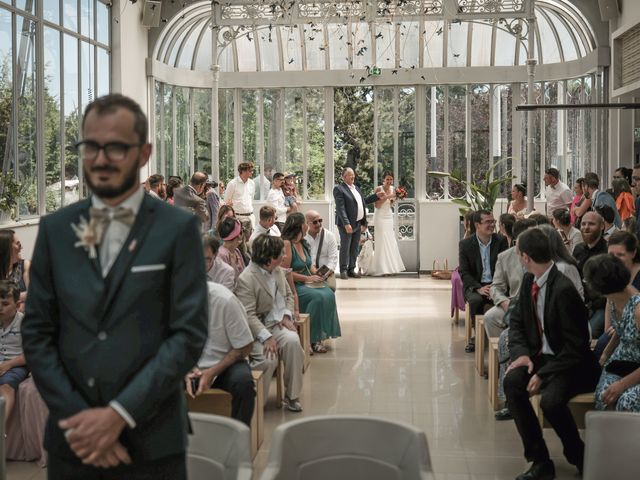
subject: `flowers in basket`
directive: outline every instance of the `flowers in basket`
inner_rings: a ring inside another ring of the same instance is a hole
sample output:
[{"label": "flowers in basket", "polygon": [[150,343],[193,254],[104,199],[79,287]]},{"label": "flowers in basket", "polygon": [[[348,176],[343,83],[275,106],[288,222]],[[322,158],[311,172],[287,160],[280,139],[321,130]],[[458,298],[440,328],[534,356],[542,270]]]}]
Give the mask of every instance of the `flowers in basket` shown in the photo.
[{"label": "flowers in basket", "polygon": [[399,186],[395,189],[396,199],[400,200],[406,198],[408,194],[406,188],[401,186]]}]

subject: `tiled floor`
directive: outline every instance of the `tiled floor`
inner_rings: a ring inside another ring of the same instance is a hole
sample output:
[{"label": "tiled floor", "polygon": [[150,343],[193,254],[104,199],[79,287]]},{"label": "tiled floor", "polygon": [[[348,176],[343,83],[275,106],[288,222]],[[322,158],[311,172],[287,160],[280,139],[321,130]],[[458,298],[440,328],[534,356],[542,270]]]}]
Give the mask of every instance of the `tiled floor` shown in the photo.
[{"label": "tiled floor", "polygon": [[[522,454],[522,446],[513,422],[495,422],[487,397],[487,381],[477,376],[473,362],[473,355],[464,353],[464,325],[452,326],[449,313],[450,291],[448,282],[434,281],[427,277],[417,278],[397,277],[340,281],[337,296],[343,337],[329,344],[332,348],[328,354],[313,356],[311,366],[305,375],[302,402],[305,410],[301,415],[275,409],[275,384],[271,389],[269,403],[265,412],[265,441],[254,462],[255,472],[260,474],[267,462],[271,432],[280,423],[306,415],[342,413],[364,413],[409,422],[424,430],[428,440],[432,461],[438,480],[479,479],[512,479],[526,467]],[[578,479],[576,470],[564,460],[560,443],[552,430],[546,429],[545,436],[555,463],[559,479]],[[45,472],[30,464],[10,462],[8,480],[45,479]]]}]

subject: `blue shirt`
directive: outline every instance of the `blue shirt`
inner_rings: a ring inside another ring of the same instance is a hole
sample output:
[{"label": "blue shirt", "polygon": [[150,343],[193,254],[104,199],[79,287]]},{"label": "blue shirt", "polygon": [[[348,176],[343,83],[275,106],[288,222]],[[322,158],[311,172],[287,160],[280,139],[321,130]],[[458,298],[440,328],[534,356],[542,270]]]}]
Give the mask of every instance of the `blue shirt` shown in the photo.
[{"label": "blue shirt", "polygon": [[483,270],[482,269],[481,283],[492,283],[492,275],[490,261],[490,248],[492,240],[491,236],[487,244],[483,244],[479,237],[476,235],[480,250],[482,262]]}]

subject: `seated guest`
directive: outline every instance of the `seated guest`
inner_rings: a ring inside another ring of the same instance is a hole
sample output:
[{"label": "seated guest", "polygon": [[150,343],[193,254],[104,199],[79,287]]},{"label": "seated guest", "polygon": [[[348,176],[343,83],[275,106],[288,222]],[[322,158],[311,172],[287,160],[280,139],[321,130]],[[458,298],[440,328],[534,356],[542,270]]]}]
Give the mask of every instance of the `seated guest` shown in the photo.
[{"label": "seated guest", "polygon": [[211,388],[219,388],[232,394],[232,417],[250,426],[255,404],[255,393],[253,377],[247,359],[253,344],[253,337],[249,328],[244,308],[233,292],[221,285],[208,281],[208,331],[206,343],[197,365],[185,378],[186,391],[193,399]]},{"label": "seated guest", "polygon": [[254,240],[260,235],[264,234],[279,237],[281,233],[279,229],[275,224],[276,216],[276,208],[266,205],[261,208],[259,214],[259,221],[248,242],[250,248]]},{"label": "seated guest", "polygon": [[473,222],[474,213],[476,213],[472,211],[468,211],[464,216],[464,233],[463,238],[465,239],[475,235],[475,226]]},{"label": "seated guest", "polygon": [[235,212],[232,206],[223,204],[219,208],[217,217],[216,222],[213,229],[215,231],[212,233],[217,233],[218,227],[222,220],[230,217],[235,219]]},{"label": "seated guest", "polygon": [[[285,277],[285,273],[280,267],[283,257],[284,242],[280,237],[262,234],[254,240],[251,263],[239,277],[236,292],[239,300],[245,307],[253,337],[260,342],[261,347],[254,358],[251,366],[261,368],[255,358],[281,358],[284,364],[285,400],[287,409],[294,412],[303,411],[299,399],[302,387],[304,354],[293,318],[294,297]],[[266,366],[266,379],[272,378],[275,366]]]},{"label": "seated guest", "polygon": [[526,185],[520,184],[514,184],[511,191],[511,197],[512,199],[507,208],[507,213],[513,215],[517,218],[523,218],[527,212]]},{"label": "seated guest", "polygon": [[[154,174],[149,176],[145,184],[148,186],[148,193],[153,197],[157,199],[163,200],[166,196],[166,192],[164,190],[164,177],[159,174]],[[164,192],[164,198],[163,196]]]},{"label": "seated guest", "polygon": [[227,217],[218,224],[218,232],[224,243],[219,249],[218,253],[218,257],[233,268],[234,272],[234,281],[237,282],[238,277],[245,268],[245,263],[244,258],[238,247],[243,240],[241,224],[237,219],[233,218]]},{"label": "seated guest", "polygon": [[201,172],[195,172],[192,176],[189,184],[174,190],[174,206],[182,208],[194,214],[199,218],[202,225],[206,227],[209,216],[205,201],[199,195],[203,192],[208,176]]},{"label": "seated guest", "polygon": [[[330,231],[323,227],[323,221],[322,217],[317,211],[309,210],[305,215],[307,227],[307,232],[305,239],[309,246],[313,264],[317,269],[325,265],[329,268],[330,272],[335,272],[338,266],[339,255],[339,251],[335,235]],[[365,236],[362,233],[361,239]]]},{"label": "seated guest", "polygon": [[540,225],[549,224],[549,218],[546,216],[542,214],[537,212],[534,212],[527,217],[535,221],[538,226]]},{"label": "seated guest", "polygon": [[18,286],[20,293],[20,299],[23,303],[26,299],[27,291],[29,284],[30,261],[23,259],[21,254],[22,246],[20,241],[14,230],[8,229],[2,229],[0,232],[0,280],[7,280],[13,282]]},{"label": "seated guest", "polygon": [[[486,305],[491,305],[490,287],[498,254],[507,249],[507,239],[494,231],[496,222],[491,212],[484,210],[474,212],[473,221],[476,230],[474,235],[459,242],[459,271],[463,281],[465,300],[469,303],[472,322],[476,314],[482,314]],[[468,352],[473,352],[475,348],[472,342],[464,348]]]},{"label": "seated guest", "polygon": [[341,336],[341,332],[336,304],[335,293],[329,288],[321,277],[315,274],[316,270],[308,245],[304,239],[307,229],[304,214],[297,212],[288,216],[282,234],[285,246],[285,256],[283,262],[283,267],[292,269],[292,276],[297,294],[300,312],[309,314],[311,318],[311,340],[313,352],[324,353],[328,350],[322,343],[326,338],[336,338]]},{"label": "seated guest", "polygon": [[583,300],[584,300],[584,289],[581,277],[578,271],[576,261],[567,251],[560,235],[551,225],[542,225],[538,227],[548,238],[551,251],[552,260],[555,264],[559,272],[563,274],[571,281]]},{"label": "seated guest", "polygon": [[207,277],[209,281],[222,285],[232,291],[235,289],[235,281],[236,277],[234,269],[224,261],[218,257],[218,252],[221,245],[221,239],[216,235],[203,235],[203,241],[204,255],[207,271]]},{"label": "seated guest", "polygon": [[[593,256],[607,252],[607,243],[603,237],[603,232],[604,222],[601,216],[595,212],[588,212],[583,215],[581,222],[581,232],[583,240],[582,244],[577,245],[574,249],[573,255],[577,262],[579,272],[583,277],[583,268],[587,260]],[[604,311],[605,299],[600,295],[590,289],[588,285],[585,290],[585,298],[590,314],[590,321],[591,331],[594,338],[598,338],[604,332]]]},{"label": "seated guest", "polygon": [[499,227],[499,233],[507,239],[508,248],[513,246],[513,236],[512,229],[517,217],[510,213],[500,214],[498,225]]},{"label": "seated guest", "polygon": [[[620,231],[615,233],[609,238],[608,247],[608,253],[613,255],[620,259],[629,271],[632,285],[636,290],[640,290],[640,250],[638,247],[638,241],[634,235],[628,232]],[[594,350],[595,358],[600,358],[605,348],[611,339],[614,331],[611,321],[611,307],[608,300],[605,309],[604,332],[600,337]]]},{"label": "seated guest", "polygon": [[553,224],[561,236],[564,244],[571,255],[576,245],[583,242],[580,230],[574,227],[571,221],[570,213],[566,210],[559,209],[553,212]]},{"label": "seated guest", "polygon": [[619,230],[614,223],[615,218],[615,214],[613,209],[608,205],[601,205],[595,208],[597,213],[601,216],[604,222],[603,232],[603,236],[606,242],[611,234]]},{"label": "seated guest", "polygon": [[604,368],[596,389],[596,408],[601,410],[608,409],[620,411],[640,412],[640,307],[640,292],[630,284],[631,278],[630,273],[621,260],[612,255],[600,255],[590,259],[585,266],[585,279],[593,289],[606,297],[611,307],[611,321],[619,341],[618,345],[604,364]]},{"label": "seated guest", "polygon": [[250,263],[251,257],[251,249],[249,243],[249,241],[253,233],[253,225],[250,218],[245,216],[241,216],[237,219],[240,221],[241,225],[242,232],[241,236],[242,240],[238,248],[242,255],[244,261],[245,267]]},{"label": "seated guest", "polygon": [[584,456],[584,446],[568,406],[569,399],[578,394],[593,391],[600,374],[600,369],[590,349],[587,310],[572,282],[559,272],[553,261],[548,239],[540,229],[531,229],[519,235],[517,245],[522,263],[528,272],[523,279],[516,308],[512,311],[510,320],[509,343],[512,362],[507,371],[504,382],[505,393],[510,410],[523,443],[527,461],[533,462],[529,470],[518,476],[517,480],[551,479],[555,478],[555,469],[543,437],[543,432],[530,401],[530,395],[541,394],[540,404],[544,415],[560,438],[566,458],[582,472]]},{"label": "seated guest", "polygon": [[292,211],[292,206],[287,206],[284,193],[282,187],[284,184],[284,174],[278,172],[273,175],[271,186],[266,199],[267,204],[273,207],[276,212],[276,220],[275,224],[281,232],[288,213]]},{"label": "seated guest", "polygon": [[621,219],[616,206],[615,201],[611,195],[605,191],[599,190],[599,179],[595,175],[590,175],[585,179],[585,183],[589,196],[592,200],[593,209],[603,205],[608,205],[614,212],[614,225],[619,228],[621,225]]},{"label": "seated guest", "polygon": [[574,188],[575,195],[569,210],[570,214],[571,224],[575,226],[579,226],[582,215],[591,209],[591,200],[586,196],[585,179],[581,177],[576,180]]},{"label": "seated guest", "polygon": [[28,372],[22,348],[21,326],[23,314],[18,311],[20,295],[20,290],[15,283],[5,280],[0,280],[0,396],[4,397],[5,405],[5,426],[15,404],[15,395],[20,383],[27,378]]},{"label": "seated guest", "polygon": [[613,191],[613,195],[618,212],[622,221],[635,216],[635,201],[630,186],[627,180],[623,178],[614,178],[612,182]]}]

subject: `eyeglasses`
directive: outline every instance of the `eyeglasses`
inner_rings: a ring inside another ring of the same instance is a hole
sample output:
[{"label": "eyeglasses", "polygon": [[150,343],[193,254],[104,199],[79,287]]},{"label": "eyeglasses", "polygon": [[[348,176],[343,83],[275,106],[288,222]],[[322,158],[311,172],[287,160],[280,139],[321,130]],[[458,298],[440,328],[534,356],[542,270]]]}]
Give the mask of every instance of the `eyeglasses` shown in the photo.
[{"label": "eyeglasses", "polygon": [[495,220],[485,220],[480,222],[480,224],[483,224],[494,225],[498,222]]},{"label": "eyeglasses", "polygon": [[322,224],[323,220],[324,219],[317,219],[312,221],[313,225],[315,225]]},{"label": "eyeglasses", "polygon": [[128,151],[132,148],[141,147],[144,143],[134,144],[129,144],[121,142],[112,142],[102,145],[96,142],[89,140],[77,142],[75,145],[76,150],[79,156],[85,160],[93,161],[98,157],[100,150],[104,150],[105,156],[110,160],[116,162],[122,161],[126,158]]}]

